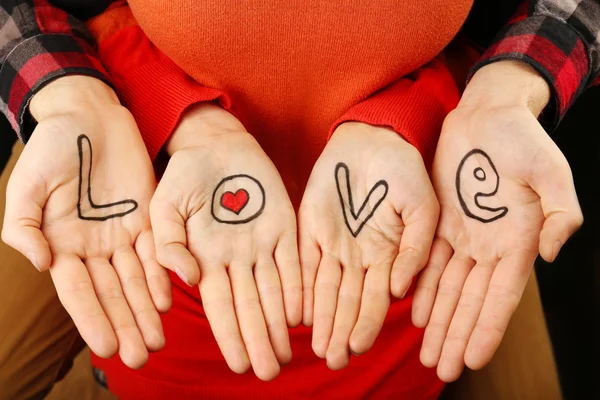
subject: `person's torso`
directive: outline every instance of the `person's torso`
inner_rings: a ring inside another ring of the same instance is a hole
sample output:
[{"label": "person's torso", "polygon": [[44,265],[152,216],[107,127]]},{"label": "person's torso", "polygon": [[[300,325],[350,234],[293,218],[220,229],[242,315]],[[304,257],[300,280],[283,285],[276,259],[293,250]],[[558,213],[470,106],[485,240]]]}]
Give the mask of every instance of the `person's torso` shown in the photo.
[{"label": "person's torso", "polygon": [[203,85],[223,90],[232,98],[234,109],[249,131],[254,135],[280,171],[294,204],[298,204],[312,166],[325,144],[330,125],[353,105],[434,58],[455,35],[466,18],[473,0],[431,0],[413,1],[385,0],[319,1],[313,0],[227,1],[205,0],[129,0],[130,6],[141,27],[159,49]]}]

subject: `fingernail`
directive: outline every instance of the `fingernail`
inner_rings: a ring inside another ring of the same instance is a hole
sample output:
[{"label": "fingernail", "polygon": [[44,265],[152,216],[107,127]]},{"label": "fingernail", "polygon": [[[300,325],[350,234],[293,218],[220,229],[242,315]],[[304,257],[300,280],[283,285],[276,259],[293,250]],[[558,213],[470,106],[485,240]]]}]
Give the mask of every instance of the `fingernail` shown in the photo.
[{"label": "fingernail", "polygon": [[355,356],[359,356],[362,354],[356,353],[352,350],[350,349],[351,354],[353,354]]},{"label": "fingernail", "polygon": [[180,268],[176,267],[175,270],[176,273],[179,278],[187,285],[191,287],[191,286],[187,277]]},{"label": "fingernail", "polygon": [[37,258],[36,254],[32,252],[31,252],[29,253],[28,253],[27,257],[36,269],[41,272],[41,271]]},{"label": "fingernail", "polygon": [[553,248],[553,257],[552,261],[554,261],[557,257],[560,250],[562,246],[562,244],[561,242],[557,240],[554,245]]},{"label": "fingernail", "polygon": [[401,296],[400,299],[403,299],[406,295],[407,294],[410,287],[407,287],[404,292]]}]

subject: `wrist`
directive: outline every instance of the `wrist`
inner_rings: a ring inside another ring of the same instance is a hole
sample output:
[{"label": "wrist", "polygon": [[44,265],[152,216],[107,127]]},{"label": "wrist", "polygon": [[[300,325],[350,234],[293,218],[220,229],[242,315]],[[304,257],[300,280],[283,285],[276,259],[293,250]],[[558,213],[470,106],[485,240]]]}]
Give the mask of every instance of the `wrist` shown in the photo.
[{"label": "wrist", "polygon": [[49,83],[33,96],[29,105],[29,112],[38,122],[53,115],[62,114],[69,112],[75,112],[79,110],[88,110],[99,106],[112,105],[121,106],[118,97],[112,88],[97,78],[79,75],[72,75],[59,78]]},{"label": "wrist", "polygon": [[491,107],[508,107],[521,106],[526,107],[537,117],[547,105],[550,99],[551,93],[550,87],[546,80],[529,65],[519,61],[507,60],[492,63],[483,67],[476,72],[467,86],[458,107],[480,107],[484,105]]},{"label": "wrist", "polygon": [[372,125],[367,123],[356,121],[349,121],[340,124],[334,131],[330,139],[337,138],[348,135],[352,136],[359,135],[366,136],[370,135],[378,139],[382,139],[382,138],[394,140],[398,138],[407,143],[408,142],[403,135],[396,132],[391,127],[385,126]]},{"label": "wrist", "polygon": [[233,133],[246,132],[245,128],[237,118],[230,113],[219,106],[212,102],[202,102],[188,107],[182,115],[178,124],[167,142],[166,141],[165,148],[167,154],[171,155],[175,152],[184,148],[198,145],[207,138]]}]

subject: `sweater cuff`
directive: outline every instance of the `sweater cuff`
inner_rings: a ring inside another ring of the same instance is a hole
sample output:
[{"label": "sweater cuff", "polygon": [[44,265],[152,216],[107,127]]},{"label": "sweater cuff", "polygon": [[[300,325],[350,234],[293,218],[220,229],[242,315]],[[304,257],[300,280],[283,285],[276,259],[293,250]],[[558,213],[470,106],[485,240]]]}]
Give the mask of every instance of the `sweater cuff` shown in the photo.
[{"label": "sweater cuff", "polygon": [[439,60],[434,61],[407,77],[403,78],[351,108],[335,122],[330,131],[330,136],[341,123],[352,121],[357,121],[372,125],[389,127],[401,135],[420,152],[425,164],[429,168],[431,164],[443,122],[447,114],[458,105],[459,97],[458,90],[452,76],[443,64]]},{"label": "sweater cuff", "polygon": [[128,108],[134,117],[147,148],[150,158],[154,161],[159,152],[171,135],[178,123],[181,116],[188,107],[196,103],[206,101],[217,101],[223,108],[231,110],[231,103],[224,93],[218,90],[204,87],[185,74],[172,62],[156,62],[145,65],[123,79],[113,79],[124,106]]},{"label": "sweater cuff", "polygon": [[230,99],[221,91],[200,85],[152,44],[138,25],[119,29],[107,38],[99,37],[99,51],[103,61],[111,75],[115,87],[122,103],[131,112],[135,119],[150,156],[153,161],[176,127],[182,114],[190,105],[205,101],[215,101],[232,113]]},{"label": "sweater cuff", "polygon": [[471,71],[470,76],[474,75],[480,68],[491,63],[504,60],[517,60],[528,64],[542,76],[548,83],[552,92],[552,97],[550,103],[542,113],[540,121],[549,132],[553,131],[575,100],[583,91],[589,83],[590,68],[587,48],[581,37],[563,21],[547,16],[534,16],[518,21],[504,29],[498,36]]}]

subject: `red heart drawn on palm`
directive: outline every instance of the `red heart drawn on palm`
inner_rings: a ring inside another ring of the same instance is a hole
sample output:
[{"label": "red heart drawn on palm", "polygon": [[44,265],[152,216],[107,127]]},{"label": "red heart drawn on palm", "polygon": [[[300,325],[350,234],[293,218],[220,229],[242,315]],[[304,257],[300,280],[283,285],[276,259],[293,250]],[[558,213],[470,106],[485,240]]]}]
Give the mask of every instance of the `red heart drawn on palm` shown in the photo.
[{"label": "red heart drawn on palm", "polygon": [[249,200],[249,196],[248,192],[244,189],[238,189],[235,193],[228,191],[223,194],[220,201],[221,206],[226,209],[233,212],[238,216],[243,209],[247,205]]}]

